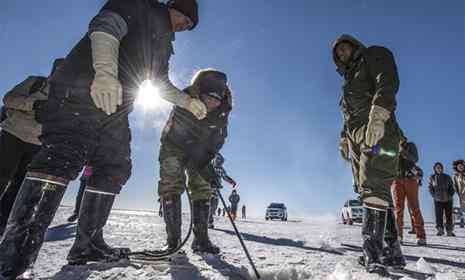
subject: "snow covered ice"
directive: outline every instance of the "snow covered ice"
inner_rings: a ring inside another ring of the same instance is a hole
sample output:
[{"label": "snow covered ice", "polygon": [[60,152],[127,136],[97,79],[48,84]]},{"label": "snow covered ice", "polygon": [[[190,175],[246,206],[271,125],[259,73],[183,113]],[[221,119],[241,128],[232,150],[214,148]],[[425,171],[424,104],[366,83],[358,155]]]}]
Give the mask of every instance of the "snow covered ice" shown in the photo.
[{"label": "snow covered ice", "polygon": [[[263,279],[270,280],[299,280],[303,279],[346,280],[365,279],[374,280],[389,279],[365,273],[362,267],[357,264],[357,258],[360,254],[360,225],[349,226],[340,224],[336,217],[326,216],[322,218],[308,218],[286,222],[258,219],[238,220],[237,225]],[[189,242],[185,249],[187,256],[178,258],[172,263],[162,262],[151,265],[143,265],[126,261],[108,264],[95,263],[84,266],[66,266],[66,256],[74,239],[76,224],[66,223],[66,218],[71,214],[72,208],[62,207],[57,213],[54,221],[47,234],[47,239],[41,251],[34,270],[36,277],[42,279],[66,280],[89,279],[97,280],[104,279],[170,279],[183,280],[206,279],[256,279],[227,218],[216,216],[216,229],[210,231],[211,240],[223,250],[220,257],[210,255],[200,256],[192,253]],[[407,280],[412,279],[444,280],[465,279],[465,229],[456,228],[457,238],[435,237],[434,225],[426,224],[429,247],[417,247],[414,243],[413,235],[406,235],[403,248],[408,263],[407,267],[408,273],[396,274],[397,279]],[[165,238],[164,222],[156,213],[113,210],[105,230],[105,236],[108,243],[114,246],[129,246],[132,250],[159,249],[163,246]],[[184,234],[188,227],[189,214],[184,214],[183,228]],[[435,272],[434,276],[426,276],[425,266]]]}]

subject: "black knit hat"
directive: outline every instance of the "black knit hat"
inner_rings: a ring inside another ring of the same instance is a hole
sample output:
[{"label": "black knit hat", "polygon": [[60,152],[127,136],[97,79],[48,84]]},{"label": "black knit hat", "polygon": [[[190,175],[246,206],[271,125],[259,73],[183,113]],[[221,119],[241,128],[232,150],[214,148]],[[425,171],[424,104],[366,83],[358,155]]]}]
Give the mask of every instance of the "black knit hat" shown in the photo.
[{"label": "black knit hat", "polygon": [[216,70],[210,69],[202,70],[198,73],[194,79],[194,82],[197,86],[200,92],[200,94],[204,94],[219,100],[223,100],[227,89],[227,77],[225,73]]},{"label": "black knit hat", "polygon": [[199,21],[198,12],[198,5],[196,0],[172,0],[168,1],[167,6],[176,10],[180,12],[186,16],[190,18],[193,23],[193,26],[188,30],[190,30],[194,29],[197,25]]}]

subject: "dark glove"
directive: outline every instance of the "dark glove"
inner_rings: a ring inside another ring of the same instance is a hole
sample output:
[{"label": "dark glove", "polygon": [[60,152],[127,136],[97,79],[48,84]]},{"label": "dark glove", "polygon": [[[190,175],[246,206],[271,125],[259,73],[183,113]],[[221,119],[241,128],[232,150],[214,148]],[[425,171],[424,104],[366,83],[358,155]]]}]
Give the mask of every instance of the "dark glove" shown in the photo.
[{"label": "dark glove", "polygon": [[36,100],[33,105],[33,108],[35,119],[38,123],[42,123],[44,120],[46,114],[46,110],[47,100]]}]

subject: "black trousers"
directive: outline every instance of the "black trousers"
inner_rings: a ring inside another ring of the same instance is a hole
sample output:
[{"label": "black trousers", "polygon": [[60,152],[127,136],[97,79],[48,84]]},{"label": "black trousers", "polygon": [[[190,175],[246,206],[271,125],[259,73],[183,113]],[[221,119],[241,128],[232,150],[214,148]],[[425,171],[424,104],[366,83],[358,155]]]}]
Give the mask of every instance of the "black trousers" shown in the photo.
[{"label": "black trousers", "polygon": [[0,231],[6,226],[7,220],[26,173],[27,167],[36,153],[40,150],[41,146],[25,142],[13,135],[5,131],[1,131],[0,134]]},{"label": "black trousers", "polygon": [[444,229],[444,225],[443,218],[445,213],[446,219],[446,230],[451,231],[449,230],[453,230],[453,219],[452,215],[453,211],[453,201],[444,202],[440,202],[436,201],[434,203],[435,208],[436,224],[436,228],[440,229]]},{"label": "black trousers", "polygon": [[88,88],[76,88],[53,84],[50,88],[49,96],[44,115],[42,137],[43,146],[30,165],[28,171],[50,175],[66,179],[70,181],[76,179],[86,162],[93,168],[93,173],[88,182],[88,189],[118,194],[130,176],[131,172],[130,144],[131,138],[127,113],[119,107],[117,112],[109,116],[101,110],[95,107]]}]

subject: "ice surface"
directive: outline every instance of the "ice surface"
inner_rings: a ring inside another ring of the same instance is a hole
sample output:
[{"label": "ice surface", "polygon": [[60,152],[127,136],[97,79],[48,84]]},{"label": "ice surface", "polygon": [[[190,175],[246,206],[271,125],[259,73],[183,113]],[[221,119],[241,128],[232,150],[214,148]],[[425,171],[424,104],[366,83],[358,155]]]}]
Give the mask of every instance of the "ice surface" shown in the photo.
[{"label": "ice surface", "polygon": [[[343,225],[329,215],[324,217],[308,218],[298,221],[267,221],[260,219],[238,220],[237,225],[263,280],[302,280],[306,279],[325,280],[383,280],[388,278],[368,274],[357,262],[357,258],[360,254],[360,225]],[[82,279],[101,280],[106,279],[173,280],[223,280],[249,280],[256,279],[250,265],[228,220],[222,217],[216,219],[216,229],[209,231],[212,242],[218,245],[222,251],[221,256],[206,255],[202,256],[191,253],[189,241],[185,249],[187,256],[172,263],[162,262],[151,265],[146,265],[124,261],[108,264],[92,264],[85,266],[66,267],[66,257],[74,239],[76,224],[66,223],[66,218],[71,214],[72,208],[60,208],[49,231],[35,267],[36,279],[73,280]],[[403,250],[408,260],[408,268],[415,272],[437,272],[432,279],[416,277],[405,273],[403,280],[412,279],[445,280],[465,279],[465,247],[463,243],[465,236],[465,229],[456,229],[457,238],[439,237],[434,235],[434,225],[426,224],[428,247],[416,247],[413,235],[405,235]],[[112,212],[104,232],[107,242],[112,245],[127,246],[134,250],[162,248],[166,237],[163,220],[155,212],[117,211]],[[183,235],[188,227],[189,215],[185,214],[183,218]]]}]

